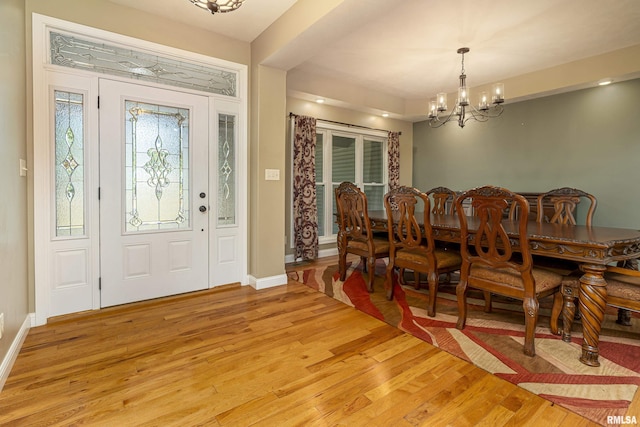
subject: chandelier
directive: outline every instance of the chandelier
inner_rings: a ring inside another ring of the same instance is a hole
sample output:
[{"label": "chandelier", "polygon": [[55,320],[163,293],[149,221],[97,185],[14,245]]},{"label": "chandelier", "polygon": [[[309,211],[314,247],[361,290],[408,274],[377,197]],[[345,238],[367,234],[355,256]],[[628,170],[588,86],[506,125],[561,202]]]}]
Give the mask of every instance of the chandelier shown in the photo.
[{"label": "chandelier", "polygon": [[501,115],[503,111],[502,104],[504,101],[504,85],[500,83],[493,84],[493,92],[490,106],[486,92],[481,92],[479,96],[478,109],[469,103],[469,91],[466,85],[466,78],[464,66],[464,54],[469,52],[470,48],[464,47],[457,50],[457,53],[462,55],[462,64],[461,73],[459,77],[460,83],[458,90],[458,97],[455,105],[451,112],[446,115],[447,107],[447,94],[443,92],[437,94],[436,100],[431,100],[428,117],[430,127],[436,128],[445,124],[450,121],[457,121],[460,128],[464,127],[467,121],[474,120],[484,122],[491,118],[497,117]]},{"label": "chandelier", "polygon": [[213,14],[218,13],[224,13],[236,10],[243,4],[244,0],[188,0],[192,3],[201,8],[209,11]]}]

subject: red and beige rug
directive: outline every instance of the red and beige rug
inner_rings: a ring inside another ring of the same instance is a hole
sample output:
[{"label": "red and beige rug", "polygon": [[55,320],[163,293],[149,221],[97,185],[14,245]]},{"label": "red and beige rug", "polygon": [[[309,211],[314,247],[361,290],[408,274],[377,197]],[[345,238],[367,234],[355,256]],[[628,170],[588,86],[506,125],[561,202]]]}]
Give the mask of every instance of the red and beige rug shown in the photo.
[{"label": "red and beige rug", "polygon": [[366,290],[361,265],[350,264],[345,282],[340,281],[336,265],[320,269],[308,268],[288,272],[289,277],[356,308],[474,364],[489,372],[596,422],[605,425],[611,416],[624,416],[640,384],[640,318],[634,316],[631,327],[615,324],[616,314],[613,309],[606,314],[600,338],[600,368],[589,367],[579,362],[582,338],[579,322],[575,322],[571,343],[563,342],[560,337],[550,334],[549,327],[550,299],[542,301],[535,343],[537,355],[533,358],[523,355],[524,323],[521,302],[494,297],[493,313],[484,313],[484,302],[480,293],[477,298],[469,298],[467,326],[461,331],[456,329],[457,309],[454,285],[440,285],[435,318],[427,317],[425,294],[396,284],[394,301],[387,301],[383,287],[386,263],[379,259],[376,269],[375,292],[370,295]]}]

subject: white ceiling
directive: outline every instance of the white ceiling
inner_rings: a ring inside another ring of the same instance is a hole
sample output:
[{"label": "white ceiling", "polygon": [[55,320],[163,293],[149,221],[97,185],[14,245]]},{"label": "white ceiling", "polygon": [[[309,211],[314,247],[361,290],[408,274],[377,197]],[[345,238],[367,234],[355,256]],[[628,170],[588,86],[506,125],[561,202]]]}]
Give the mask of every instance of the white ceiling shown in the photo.
[{"label": "white ceiling", "polygon": [[456,52],[459,47],[470,47],[470,52],[465,57],[467,84],[472,87],[577,60],[640,43],[640,0],[492,0],[488,1],[466,0],[451,1],[403,0],[396,7],[382,11],[367,22],[339,39],[330,41],[297,69],[327,75],[409,99],[430,97],[441,91],[452,92],[457,88],[461,65],[460,56]]},{"label": "white ceiling", "polygon": [[129,7],[146,11],[194,26],[198,27],[239,40],[250,42],[260,35],[263,31],[294,4],[297,0],[246,0],[240,8],[232,12],[212,14],[194,5],[188,0],[108,0],[114,3]]},{"label": "white ceiling", "polygon": [[[328,15],[318,20],[311,31],[307,31],[291,52],[283,49],[273,64],[294,73],[307,73],[339,80],[344,83],[406,99],[427,99],[442,91],[455,92],[461,65],[457,49],[466,45],[471,51],[464,57],[468,87],[486,84],[640,44],[640,0],[458,0],[454,2],[441,0],[346,0]],[[245,41],[252,41],[297,1],[295,0],[246,0],[241,8],[231,13],[211,15],[190,4],[189,0],[110,0],[116,3],[146,10]],[[505,90],[508,99],[508,86]]]}]

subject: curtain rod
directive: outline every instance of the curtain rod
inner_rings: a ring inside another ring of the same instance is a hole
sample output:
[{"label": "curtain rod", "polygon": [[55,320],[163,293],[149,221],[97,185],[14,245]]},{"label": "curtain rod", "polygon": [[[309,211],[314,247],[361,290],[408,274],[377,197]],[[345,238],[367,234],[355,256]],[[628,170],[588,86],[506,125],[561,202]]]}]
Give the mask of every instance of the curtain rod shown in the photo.
[{"label": "curtain rod", "polygon": [[[325,122],[343,125],[350,127],[354,127],[378,131],[391,132],[391,131],[384,129],[373,128],[359,125],[352,124],[336,121],[324,119],[316,118],[316,120],[319,120]],[[290,111],[289,116],[290,117],[298,117],[298,115]],[[402,132],[396,132],[400,135],[402,135]]]}]

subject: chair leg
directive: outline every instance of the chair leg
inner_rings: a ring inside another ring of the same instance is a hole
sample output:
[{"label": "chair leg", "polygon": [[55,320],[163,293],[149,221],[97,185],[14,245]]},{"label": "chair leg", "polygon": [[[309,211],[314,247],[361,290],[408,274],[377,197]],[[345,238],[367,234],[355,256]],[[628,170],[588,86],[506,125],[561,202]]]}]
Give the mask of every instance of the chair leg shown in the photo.
[{"label": "chair leg", "polygon": [[562,314],[563,304],[563,296],[561,291],[559,291],[554,294],[554,300],[551,313],[550,320],[550,329],[553,335],[562,335],[559,329],[558,320]]},{"label": "chair leg", "polygon": [[446,284],[450,284],[451,282],[451,272],[447,272],[446,274],[445,272],[445,278],[443,282],[442,283]]},{"label": "chair leg", "polygon": [[460,330],[464,329],[466,323],[467,309],[466,295],[467,291],[467,284],[466,280],[461,279],[456,288],[456,292],[458,307],[458,318],[456,328]]},{"label": "chair leg", "polygon": [[[387,293],[387,298],[390,302],[393,298],[394,292],[394,285],[393,281],[394,267],[392,260],[390,258],[387,268],[384,286]],[[402,271],[402,269],[399,270]]]},{"label": "chair leg", "polygon": [[436,272],[428,273],[429,300],[428,303],[429,304],[428,308],[427,313],[429,317],[435,317],[438,286],[439,278],[438,274]]},{"label": "chair leg", "polygon": [[367,258],[363,256],[362,258],[361,256],[361,263],[363,263],[363,272],[367,273],[366,272],[368,271],[367,264]]},{"label": "chair leg", "polygon": [[575,289],[571,286],[563,284],[561,288],[562,298],[563,296],[564,305],[562,310],[563,326],[562,336],[562,340],[566,342],[571,342],[571,331],[576,312],[575,297],[577,289]]},{"label": "chair leg", "polygon": [[419,272],[414,270],[414,289],[418,290],[420,287],[420,274]]},{"label": "chair leg", "polygon": [[625,326],[631,326],[631,312],[628,310],[620,308],[618,308],[618,316],[616,322],[618,324]]},{"label": "chair leg", "polygon": [[398,276],[398,280],[401,285],[405,285],[404,275],[405,271],[404,268],[400,268],[399,271]]},{"label": "chair leg", "polygon": [[376,258],[374,257],[369,257],[368,260],[368,279],[367,290],[369,293],[373,293],[373,288],[375,276],[375,266]]},{"label": "chair leg", "polygon": [[492,295],[491,293],[487,291],[483,291],[485,303],[485,307],[484,309],[485,313],[491,313],[492,311]]},{"label": "chair leg", "polygon": [[579,290],[577,288],[576,291],[574,295],[576,295],[576,297],[574,299],[575,312],[574,316],[574,320],[581,320],[581,314],[579,306],[579,299],[577,295],[578,295]]},{"label": "chair leg", "polygon": [[346,279],[346,261],[347,253],[345,252],[339,255],[339,265],[338,263],[339,271],[339,277],[342,282]]},{"label": "chair leg", "polygon": [[539,309],[539,304],[536,298],[525,297],[523,301],[523,307],[525,315],[525,330],[524,353],[528,356],[535,356],[535,329],[536,327]]}]

